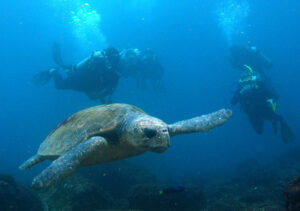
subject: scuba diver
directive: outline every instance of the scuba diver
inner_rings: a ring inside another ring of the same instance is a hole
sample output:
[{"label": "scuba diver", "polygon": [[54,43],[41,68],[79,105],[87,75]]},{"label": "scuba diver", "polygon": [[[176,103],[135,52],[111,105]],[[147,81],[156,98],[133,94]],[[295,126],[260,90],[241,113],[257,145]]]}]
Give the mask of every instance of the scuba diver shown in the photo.
[{"label": "scuba diver", "polygon": [[120,56],[120,74],[124,77],[130,77],[135,78],[137,82],[137,86],[140,87],[146,88],[149,80],[155,90],[159,90],[163,89],[163,85],[162,81],[164,70],[157,56],[154,52],[149,49],[144,50],[140,50],[136,48],[125,49],[125,50],[121,51]]},{"label": "scuba diver", "polygon": [[244,64],[244,68],[246,72],[238,82],[238,86],[232,99],[230,104],[235,105],[240,102],[241,108],[247,115],[253,127],[257,134],[262,134],[264,130],[264,122],[269,120],[272,124],[273,128],[275,134],[277,134],[278,128],[278,122],[280,125],[281,137],[284,142],[287,143],[294,140],[294,135],[290,127],[282,116],[276,113],[278,97],[275,91],[263,76],[258,72],[248,65]]},{"label": "scuba diver", "polygon": [[47,83],[51,78],[53,78],[56,89],[80,91],[84,93],[92,100],[96,100],[100,99],[102,103],[110,103],[112,95],[117,87],[119,79],[119,75],[118,72],[120,56],[118,51],[114,48],[108,48],[101,51],[94,51],[91,55],[80,62],[72,66],[68,66],[63,63],[61,58],[60,47],[57,43],[52,48],[53,58],[56,63],[63,71],[66,76],[64,77],[60,72],[58,68],[52,68],[48,70],[40,72],[33,77],[33,82],[37,85],[43,85]]}]

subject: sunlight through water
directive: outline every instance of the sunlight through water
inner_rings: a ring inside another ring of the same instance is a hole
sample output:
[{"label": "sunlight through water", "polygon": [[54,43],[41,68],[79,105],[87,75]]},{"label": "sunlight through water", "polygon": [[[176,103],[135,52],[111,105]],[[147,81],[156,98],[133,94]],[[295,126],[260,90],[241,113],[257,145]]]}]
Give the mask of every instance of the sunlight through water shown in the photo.
[{"label": "sunlight through water", "polygon": [[246,21],[247,18],[250,10],[249,3],[246,1],[242,1],[231,0],[227,1],[224,1],[220,3],[216,11],[217,17],[217,19],[219,26],[222,30],[226,37],[228,44],[231,45],[234,39],[240,36],[244,36],[245,34],[245,30],[247,26]]},{"label": "sunlight through water", "polygon": [[106,46],[106,40],[105,36],[101,30],[101,16],[98,11],[94,8],[92,4],[86,1],[78,0],[55,0],[48,3],[54,8],[56,13],[63,17],[63,20],[70,26],[73,35],[76,40],[78,46],[84,50],[87,51],[98,49],[100,49]]},{"label": "sunlight through water", "polygon": [[98,46],[103,46],[105,42],[105,37],[103,33],[101,32],[100,27],[101,17],[99,13],[95,10],[93,9],[89,3],[84,3],[79,6],[73,11],[71,11],[72,19],[71,23],[73,28],[73,31],[74,35],[83,46],[87,45],[89,48],[93,47],[97,49],[100,47]]}]

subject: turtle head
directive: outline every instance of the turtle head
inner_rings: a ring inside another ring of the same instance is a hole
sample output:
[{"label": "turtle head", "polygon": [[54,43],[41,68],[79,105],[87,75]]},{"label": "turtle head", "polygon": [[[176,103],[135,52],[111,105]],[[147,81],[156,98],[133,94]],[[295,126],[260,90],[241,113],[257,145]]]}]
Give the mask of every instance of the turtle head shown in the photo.
[{"label": "turtle head", "polygon": [[130,136],[132,136],[133,143],[139,148],[144,151],[150,151],[158,153],[161,153],[165,151],[170,145],[170,138],[167,124],[160,120],[156,118],[146,115],[140,115],[133,120],[130,128]]}]

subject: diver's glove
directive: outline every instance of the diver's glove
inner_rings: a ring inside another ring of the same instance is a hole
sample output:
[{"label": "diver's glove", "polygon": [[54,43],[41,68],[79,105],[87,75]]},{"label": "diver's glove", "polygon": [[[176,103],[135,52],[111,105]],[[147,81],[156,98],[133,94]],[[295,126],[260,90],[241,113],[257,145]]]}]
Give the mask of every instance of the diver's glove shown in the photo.
[{"label": "diver's glove", "polygon": [[267,99],[267,103],[271,106],[272,109],[275,113],[277,106],[277,101],[276,103],[275,99],[271,98],[269,99]]}]

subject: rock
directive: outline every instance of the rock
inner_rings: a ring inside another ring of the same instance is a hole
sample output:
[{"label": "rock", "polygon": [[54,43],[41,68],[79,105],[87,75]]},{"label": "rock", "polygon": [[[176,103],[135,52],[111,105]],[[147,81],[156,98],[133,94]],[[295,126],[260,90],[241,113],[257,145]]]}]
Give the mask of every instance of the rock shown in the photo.
[{"label": "rock", "polygon": [[44,210],[43,207],[42,203],[39,199],[34,192],[33,192],[28,188],[21,184],[15,181],[13,177],[9,175],[5,174],[1,174],[0,177],[0,209],[1,211],[10,210],[22,210],[27,211],[25,210],[35,211]]},{"label": "rock", "polygon": [[203,194],[202,190],[198,189],[195,187],[187,186],[185,191],[181,192],[168,193],[164,194],[160,194],[160,190],[171,186],[169,185],[163,185],[150,184],[146,185],[136,185],[131,188],[129,192],[129,197],[128,197],[130,209],[153,210],[197,210],[205,208],[206,204],[206,200]]},{"label": "rock", "polygon": [[127,195],[129,190],[133,185],[140,184],[148,184],[159,183],[155,176],[142,166],[124,161],[119,161],[108,164],[106,164],[99,166],[91,167],[84,169],[81,173],[81,175],[98,184],[102,188],[114,196],[119,198]]},{"label": "rock", "polygon": [[299,177],[295,179],[290,182],[286,191],[287,201],[287,209],[292,211],[296,211],[300,210],[300,176],[297,176]]},{"label": "rock", "polygon": [[48,210],[88,210],[111,209],[129,209],[129,204],[127,199],[128,191],[131,186],[141,183],[148,183],[156,181],[156,178],[143,167],[123,161],[108,164],[86,168],[81,168],[78,172],[68,179],[57,185],[46,189],[37,191],[44,200]]},{"label": "rock", "polygon": [[100,187],[80,175],[76,174],[70,178],[59,184],[48,188],[43,190],[39,190],[39,195],[44,201],[48,210],[66,210],[64,211],[73,210],[87,210],[104,209],[108,209],[114,206],[114,201],[110,194],[106,192]]}]

